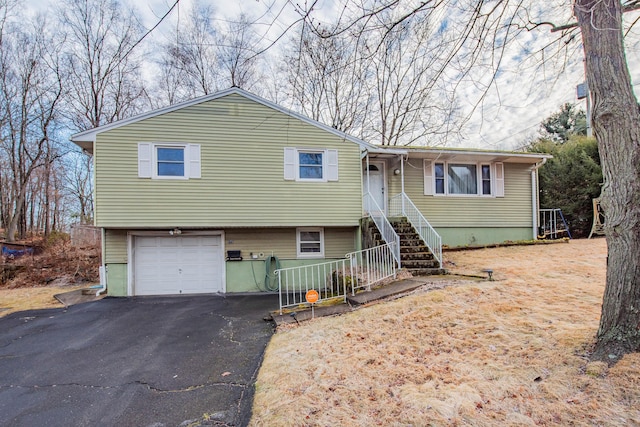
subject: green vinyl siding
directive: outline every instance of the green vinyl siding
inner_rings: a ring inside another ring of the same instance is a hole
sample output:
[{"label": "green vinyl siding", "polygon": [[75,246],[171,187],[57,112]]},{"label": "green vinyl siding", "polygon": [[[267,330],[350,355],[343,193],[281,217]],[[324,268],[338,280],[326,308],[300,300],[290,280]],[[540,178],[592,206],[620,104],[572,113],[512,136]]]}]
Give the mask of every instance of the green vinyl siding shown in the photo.
[{"label": "green vinyl siding", "polygon": [[126,230],[105,230],[105,250],[104,259],[106,264],[115,263],[127,263],[127,234]]},{"label": "green vinyl siding", "polygon": [[532,228],[520,227],[511,227],[507,228],[503,227],[487,227],[483,228],[477,227],[460,227],[456,228],[438,227],[437,232],[441,235],[443,243],[450,247],[473,246],[479,246],[506,242],[509,241],[523,241],[532,239]]},{"label": "green vinyl siding", "polygon": [[[505,197],[467,196],[424,196],[424,179],[421,159],[410,159],[411,166],[405,166],[405,191],[424,216],[436,229],[440,227],[497,228],[532,228],[532,201],[530,164],[504,163],[504,175]],[[400,177],[391,174],[390,188],[392,192],[391,196],[400,192]]]},{"label": "green vinyl siding", "polygon": [[107,296],[127,296],[128,280],[127,264],[112,263],[107,265]]},{"label": "green vinyl siding", "polygon": [[[244,259],[250,259],[251,253],[258,255],[262,254],[266,256],[274,255],[281,259],[297,259],[296,244],[296,229],[288,228],[281,229],[225,229],[225,250],[240,250]],[[356,250],[357,232],[356,228],[324,228],[325,258],[342,258],[348,253]],[[324,258],[316,258],[321,260]]]},{"label": "green vinyl siding", "polygon": [[[225,261],[227,293],[240,292],[256,292],[265,290],[266,263],[271,256],[277,258],[281,268],[320,263],[335,259],[343,259],[347,253],[356,250],[358,236],[356,227],[324,227],[325,257],[299,260],[296,251],[296,228],[240,228],[224,229],[224,250],[240,250],[244,261]],[[128,285],[128,253],[127,238],[129,230],[109,230],[105,232],[105,249],[106,253],[108,296],[126,296]],[[251,253],[257,254],[258,259],[251,259]]]},{"label": "green vinyl siding", "polygon": [[[238,95],[224,97],[146,119],[98,134],[95,150],[96,225],[103,227],[173,227],[312,226],[356,226],[361,213],[361,184],[359,162],[359,146],[309,124]],[[171,180],[138,178],[137,147],[140,142],[201,144],[201,179]],[[338,149],[339,180],[335,182],[300,182],[284,180],[284,147]]]},{"label": "green vinyl siding", "polygon": [[[278,292],[278,285],[277,276],[273,275],[274,261],[271,263],[271,267],[267,267],[268,259],[261,259],[257,260],[236,262],[226,262],[227,293],[252,292]],[[314,260],[313,259],[301,260],[282,260],[278,259],[278,266],[281,268],[288,268],[306,266],[338,260],[345,259],[343,258]],[[268,279],[271,289],[264,285]]]}]

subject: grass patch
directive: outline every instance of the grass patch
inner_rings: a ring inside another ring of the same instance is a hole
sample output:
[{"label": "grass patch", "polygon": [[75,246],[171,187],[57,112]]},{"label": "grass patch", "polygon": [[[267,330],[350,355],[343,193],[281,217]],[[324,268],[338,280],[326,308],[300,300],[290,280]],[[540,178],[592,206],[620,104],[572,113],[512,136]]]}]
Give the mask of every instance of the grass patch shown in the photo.
[{"label": "grass patch", "polygon": [[257,381],[251,426],[316,426],[501,425],[600,425],[617,426],[640,425],[640,354],[628,355],[611,369],[588,363],[587,356],[597,329],[605,280],[606,246],[604,239],[572,241],[568,244],[513,247],[447,253],[448,268],[458,274],[477,274],[486,268],[493,268],[495,281],[471,281],[431,292],[417,291],[410,296],[386,303],[369,306],[342,316],[317,319],[278,331],[269,345]]},{"label": "grass patch", "polygon": [[53,295],[85,288],[86,285],[70,286],[27,287],[12,289],[0,289],[0,318],[13,312],[36,309],[57,308],[65,307]]}]

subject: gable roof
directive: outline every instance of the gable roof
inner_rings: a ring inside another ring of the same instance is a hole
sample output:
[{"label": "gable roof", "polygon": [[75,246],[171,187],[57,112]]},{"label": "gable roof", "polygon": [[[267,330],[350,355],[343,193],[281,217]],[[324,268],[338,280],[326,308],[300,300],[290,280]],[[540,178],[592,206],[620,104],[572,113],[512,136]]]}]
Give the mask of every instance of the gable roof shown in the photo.
[{"label": "gable roof", "polygon": [[179,103],[144,113],[81,132],[71,136],[70,140],[83,149],[91,152],[95,141],[98,134],[154,117],[206,102],[214,100],[231,95],[238,95],[297,119],[335,135],[341,138],[357,144],[364,148],[371,149],[376,149],[374,145],[352,136],[293,111],[237,87],[232,88]]}]

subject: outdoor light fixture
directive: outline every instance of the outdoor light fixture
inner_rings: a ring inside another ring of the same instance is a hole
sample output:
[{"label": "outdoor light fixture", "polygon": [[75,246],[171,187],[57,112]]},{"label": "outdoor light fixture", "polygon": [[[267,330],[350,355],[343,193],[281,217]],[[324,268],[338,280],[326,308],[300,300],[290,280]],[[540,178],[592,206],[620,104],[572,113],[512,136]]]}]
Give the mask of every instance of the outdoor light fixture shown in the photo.
[{"label": "outdoor light fixture", "polygon": [[400,175],[400,170],[396,168],[394,171],[394,175]]},{"label": "outdoor light fixture", "polygon": [[169,231],[169,234],[173,236],[174,235],[179,235],[183,232],[178,228],[176,228],[174,229]]}]

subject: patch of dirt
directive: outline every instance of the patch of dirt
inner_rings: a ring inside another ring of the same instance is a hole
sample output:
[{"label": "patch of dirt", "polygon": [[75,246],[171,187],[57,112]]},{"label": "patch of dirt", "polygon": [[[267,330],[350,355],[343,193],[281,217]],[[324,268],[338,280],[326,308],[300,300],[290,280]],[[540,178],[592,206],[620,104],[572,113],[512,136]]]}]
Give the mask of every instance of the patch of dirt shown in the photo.
[{"label": "patch of dirt", "polygon": [[345,426],[472,425],[481,426],[532,425],[617,426],[640,425],[640,354],[629,354],[611,369],[590,362],[588,358],[597,330],[604,287],[607,249],[605,239],[573,240],[567,244],[498,248],[447,253],[448,268],[455,274],[487,276],[482,270],[492,268],[494,281],[460,281],[441,289],[416,291],[411,295],[392,301],[363,308],[341,316],[316,319],[278,331],[269,344],[257,381],[251,426]]},{"label": "patch of dirt", "polygon": [[3,263],[16,271],[13,277],[0,283],[0,289],[11,289],[53,286],[57,287],[99,282],[100,248],[96,246],[78,248],[71,245],[68,240],[60,240],[46,248],[38,255],[26,255],[15,258],[4,257]]},{"label": "patch of dirt", "polygon": [[19,257],[3,257],[2,264],[12,270],[10,279],[0,282],[0,317],[13,312],[35,309],[58,308],[64,306],[53,295],[82,289],[99,282],[100,246],[94,246],[78,248],[71,245],[68,239],[59,239],[34,255],[26,255]]}]

